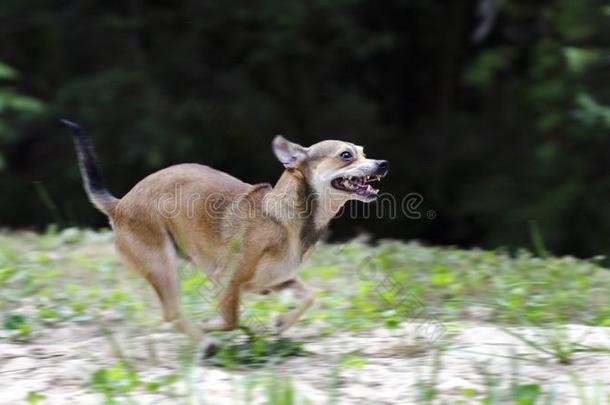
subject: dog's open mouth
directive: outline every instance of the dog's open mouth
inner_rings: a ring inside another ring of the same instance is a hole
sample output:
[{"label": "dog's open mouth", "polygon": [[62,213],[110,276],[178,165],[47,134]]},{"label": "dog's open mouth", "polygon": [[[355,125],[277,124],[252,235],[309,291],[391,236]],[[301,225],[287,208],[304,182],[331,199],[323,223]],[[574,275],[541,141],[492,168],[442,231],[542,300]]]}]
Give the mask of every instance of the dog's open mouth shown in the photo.
[{"label": "dog's open mouth", "polygon": [[369,183],[381,180],[385,176],[379,175],[374,176],[352,177],[340,177],[332,180],[331,185],[338,190],[356,194],[363,197],[372,198],[377,197],[379,190],[372,187]]}]

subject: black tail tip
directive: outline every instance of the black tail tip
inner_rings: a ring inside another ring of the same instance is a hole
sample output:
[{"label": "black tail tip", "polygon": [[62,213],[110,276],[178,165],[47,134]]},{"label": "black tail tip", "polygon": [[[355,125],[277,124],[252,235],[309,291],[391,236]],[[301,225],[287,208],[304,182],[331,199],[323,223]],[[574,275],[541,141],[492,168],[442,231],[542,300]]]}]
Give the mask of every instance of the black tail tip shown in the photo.
[{"label": "black tail tip", "polygon": [[81,130],[81,128],[78,124],[67,119],[62,118],[58,121],[70,128],[74,130]]}]

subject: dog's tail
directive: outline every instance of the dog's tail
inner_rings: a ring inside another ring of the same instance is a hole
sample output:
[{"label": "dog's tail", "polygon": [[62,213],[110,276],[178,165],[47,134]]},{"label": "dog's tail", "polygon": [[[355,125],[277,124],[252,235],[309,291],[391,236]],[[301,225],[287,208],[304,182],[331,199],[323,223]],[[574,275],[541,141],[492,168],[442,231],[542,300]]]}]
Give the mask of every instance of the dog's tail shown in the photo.
[{"label": "dog's tail", "polygon": [[119,200],[111,194],[105,186],[92,141],[88,134],[77,124],[65,119],[59,120],[74,132],[73,136],[83,183],[89,199],[95,207],[107,215],[111,215]]}]

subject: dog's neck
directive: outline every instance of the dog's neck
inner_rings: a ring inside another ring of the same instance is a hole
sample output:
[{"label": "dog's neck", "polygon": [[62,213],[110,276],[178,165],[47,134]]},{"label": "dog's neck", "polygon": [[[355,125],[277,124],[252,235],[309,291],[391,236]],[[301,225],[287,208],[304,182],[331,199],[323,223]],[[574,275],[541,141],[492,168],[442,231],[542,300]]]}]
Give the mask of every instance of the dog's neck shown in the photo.
[{"label": "dog's neck", "polygon": [[333,204],[329,201],[324,201],[324,196],[318,194],[300,171],[294,170],[286,170],[271,191],[266,194],[264,206],[266,214],[271,215],[284,225],[294,231],[299,232],[302,242],[307,251],[321,236],[331,220],[336,214],[343,204]]}]

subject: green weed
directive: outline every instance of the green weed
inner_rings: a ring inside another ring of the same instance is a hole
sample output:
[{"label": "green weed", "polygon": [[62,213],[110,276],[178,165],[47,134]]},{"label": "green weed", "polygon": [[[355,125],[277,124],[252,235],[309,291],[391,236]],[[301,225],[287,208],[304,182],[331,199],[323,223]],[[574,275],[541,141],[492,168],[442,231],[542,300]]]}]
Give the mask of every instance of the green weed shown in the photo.
[{"label": "green weed", "polygon": [[259,368],[279,363],[288,357],[297,356],[304,356],[307,354],[303,348],[301,343],[288,338],[260,335],[253,335],[245,336],[238,332],[236,333],[225,333],[219,342],[219,349],[217,353],[205,360],[206,364],[229,368],[243,367],[254,368]]}]

